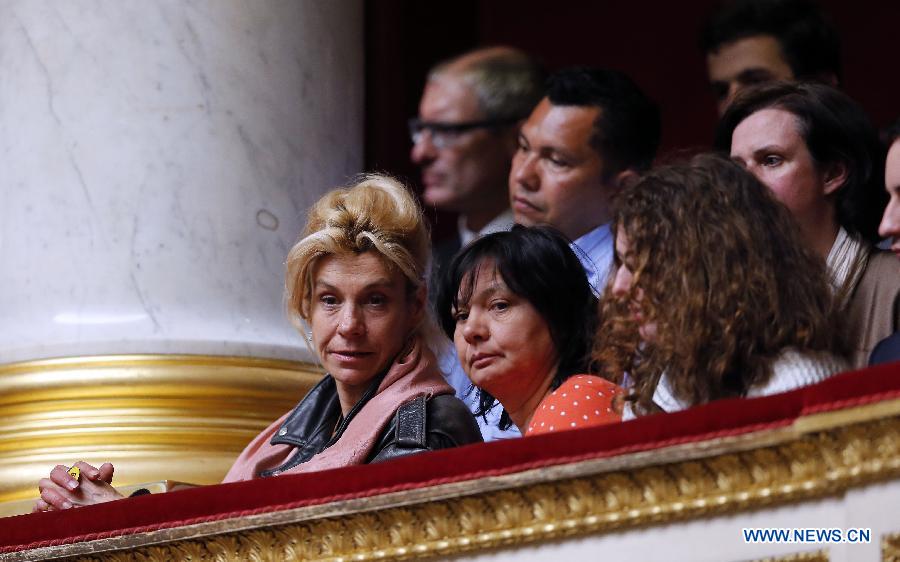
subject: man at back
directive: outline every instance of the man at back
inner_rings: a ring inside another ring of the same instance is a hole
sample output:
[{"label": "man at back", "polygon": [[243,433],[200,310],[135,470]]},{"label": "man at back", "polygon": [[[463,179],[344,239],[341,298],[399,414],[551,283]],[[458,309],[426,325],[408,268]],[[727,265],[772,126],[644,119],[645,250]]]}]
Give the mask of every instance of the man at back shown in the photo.
[{"label": "man at back", "polygon": [[723,5],[708,21],[701,31],[700,46],[706,56],[709,80],[718,104],[718,110],[720,117],[739,91],[749,85],[776,80],[811,80],[837,86],[840,78],[840,41],[837,32],[812,0],[737,0]]},{"label": "man at back", "polygon": [[516,222],[523,225],[550,224],[567,236],[581,258],[596,294],[602,293],[613,254],[609,202],[623,184],[651,165],[659,144],[660,120],[658,109],[626,75],[616,71],[588,68],[570,68],[559,71],[550,77],[545,94],[521,128],[509,178],[509,196]]},{"label": "man at back", "polygon": [[506,187],[511,159],[515,151],[518,127],[541,97],[543,76],[540,68],[523,52],[507,47],[494,47],[473,51],[435,66],[429,73],[419,108],[419,116],[410,121],[410,131],[413,143],[410,159],[421,168],[425,203],[441,210],[459,214],[456,236],[435,246],[433,276],[440,275],[440,271],[458,249],[480,235],[510,228],[512,221]]},{"label": "man at back", "polygon": [[[888,150],[885,168],[885,187],[889,196],[889,201],[884,211],[879,228],[879,235],[890,240],[890,249],[900,260],[900,118],[884,132],[884,140]],[[870,358],[870,364],[875,364],[900,361],[900,330],[880,342],[873,351]]]},{"label": "man at back", "polygon": [[[425,203],[443,211],[458,213],[457,231],[450,239],[435,244],[429,292],[433,302],[437,280],[454,255],[460,248],[479,236],[509,228],[514,223],[508,202],[507,185],[511,161],[516,149],[518,128],[542,95],[544,75],[539,66],[523,52],[507,47],[493,47],[473,51],[437,65],[429,73],[419,108],[419,115],[409,123],[412,142],[411,159],[421,168]],[[474,412],[478,410],[477,393],[472,393],[470,384],[451,345],[439,358],[439,363],[449,382]],[[506,431],[497,427],[501,411],[498,406],[485,417],[476,417],[485,441],[520,436],[514,426]]]}]

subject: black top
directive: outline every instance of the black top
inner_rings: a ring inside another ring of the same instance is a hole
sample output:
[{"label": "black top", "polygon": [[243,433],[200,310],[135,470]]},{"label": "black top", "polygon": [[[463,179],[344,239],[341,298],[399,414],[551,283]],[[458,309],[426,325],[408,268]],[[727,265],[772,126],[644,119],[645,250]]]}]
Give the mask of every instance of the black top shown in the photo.
[{"label": "black top", "polygon": [[434,245],[432,256],[431,270],[428,285],[429,302],[432,307],[435,307],[439,287],[441,283],[441,278],[447,274],[447,269],[456,253],[461,249],[461,240],[458,233],[455,232],[451,237]]},{"label": "black top", "polygon": [[[439,395],[426,400],[423,396],[400,405],[391,421],[383,431],[366,461],[372,463],[420,452],[453,447],[482,441],[481,433],[473,416],[466,406],[453,395]],[[386,372],[375,379],[358,403],[351,409],[346,418],[342,418],[335,381],[331,375],[326,375],[304,398],[287,418],[271,440],[271,444],[286,444],[296,447],[296,452],[286,462],[276,468],[262,471],[258,476],[265,477],[277,475],[307,461],[339,440],[350,422],[375,394]]]},{"label": "black top", "polygon": [[869,365],[874,365],[896,361],[900,361],[900,332],[895,332],[894,334],[879,342],[873,350],[870,357]]}]

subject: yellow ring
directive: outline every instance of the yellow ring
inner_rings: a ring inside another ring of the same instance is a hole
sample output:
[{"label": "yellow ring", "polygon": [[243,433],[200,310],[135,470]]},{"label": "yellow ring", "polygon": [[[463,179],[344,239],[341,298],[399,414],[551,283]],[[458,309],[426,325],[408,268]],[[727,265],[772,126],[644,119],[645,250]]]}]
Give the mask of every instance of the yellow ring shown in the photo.
[{"label": "yellow ring", "polygon": [[72,476],[76,481],[80,481],[80,476],[81,472],[80,468],[76,466],[73,463],[73,466],[67,470],[68,474]]}]

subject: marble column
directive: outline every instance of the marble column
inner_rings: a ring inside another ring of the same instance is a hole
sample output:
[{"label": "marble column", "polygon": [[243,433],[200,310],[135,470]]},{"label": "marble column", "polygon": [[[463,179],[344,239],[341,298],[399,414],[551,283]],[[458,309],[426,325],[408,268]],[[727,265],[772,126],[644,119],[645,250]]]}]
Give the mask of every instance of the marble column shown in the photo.
[{"label": "marble column", "polygon": [[[0,4],[0,388],[0,408],[38,408],[26,396],[37,379],[21,379],[22,373],[53,372],[52,361],[29,371],[27,362],[50,358],[78,358],[56,371],[68,373],[87,356],[139,354],[157,364],[160,357],[191,355],[309,361],[311,356],[283,313],[283,261],[302,228],[308,206],[327,190],[361,171],[363,123],[362,1],[188,0],[6,0]],[[20,442],[39,429],[29,426],[17,435],[0,435],[0,445]],[[56,393],[60,406],[41,410],[63,420],[69,395]],[[116,384],[129,385],[129,377],[117,371]],[[213,360],[203,375],[214,379]],[[264,417],[276,417],[282,412],[273,407]],[[235,442],[256,430],[255,422]],[[40,461],[55,459],[44,449]],[[7,476],[0,457],[0,476]]]},{"label": "marble column", "polygon": [[361,7],[359,1],[223,1],[20,0],[0,4],[0,233],[0,312],[0,363],[47,357],[108,353],[199,353],[303,359],[305,350],[282,312],[283,260],[300,231],[310,202],[361,169],[363,108]]}]

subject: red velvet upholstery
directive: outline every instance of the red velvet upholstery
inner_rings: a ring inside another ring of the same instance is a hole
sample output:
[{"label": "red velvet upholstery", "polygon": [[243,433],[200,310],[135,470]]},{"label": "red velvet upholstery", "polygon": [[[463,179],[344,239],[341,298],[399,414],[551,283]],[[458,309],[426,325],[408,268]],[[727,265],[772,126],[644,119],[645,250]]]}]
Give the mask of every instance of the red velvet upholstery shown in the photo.
[{"label": "red velvet upholstery", "polygon": [[800,416],[900,397],[900,362],[839,375],[817,385],[784,394],[749,400],[725,400],[679,413],[658,415],[623,423],[435,452],[378,464],[191,489],[167,494],[149,495],[78,509],[3,518],[0,536],[0,552],[69,543],[323,503],[493,475],[507,474],[544,466],[646,450],[788,425]]}]

